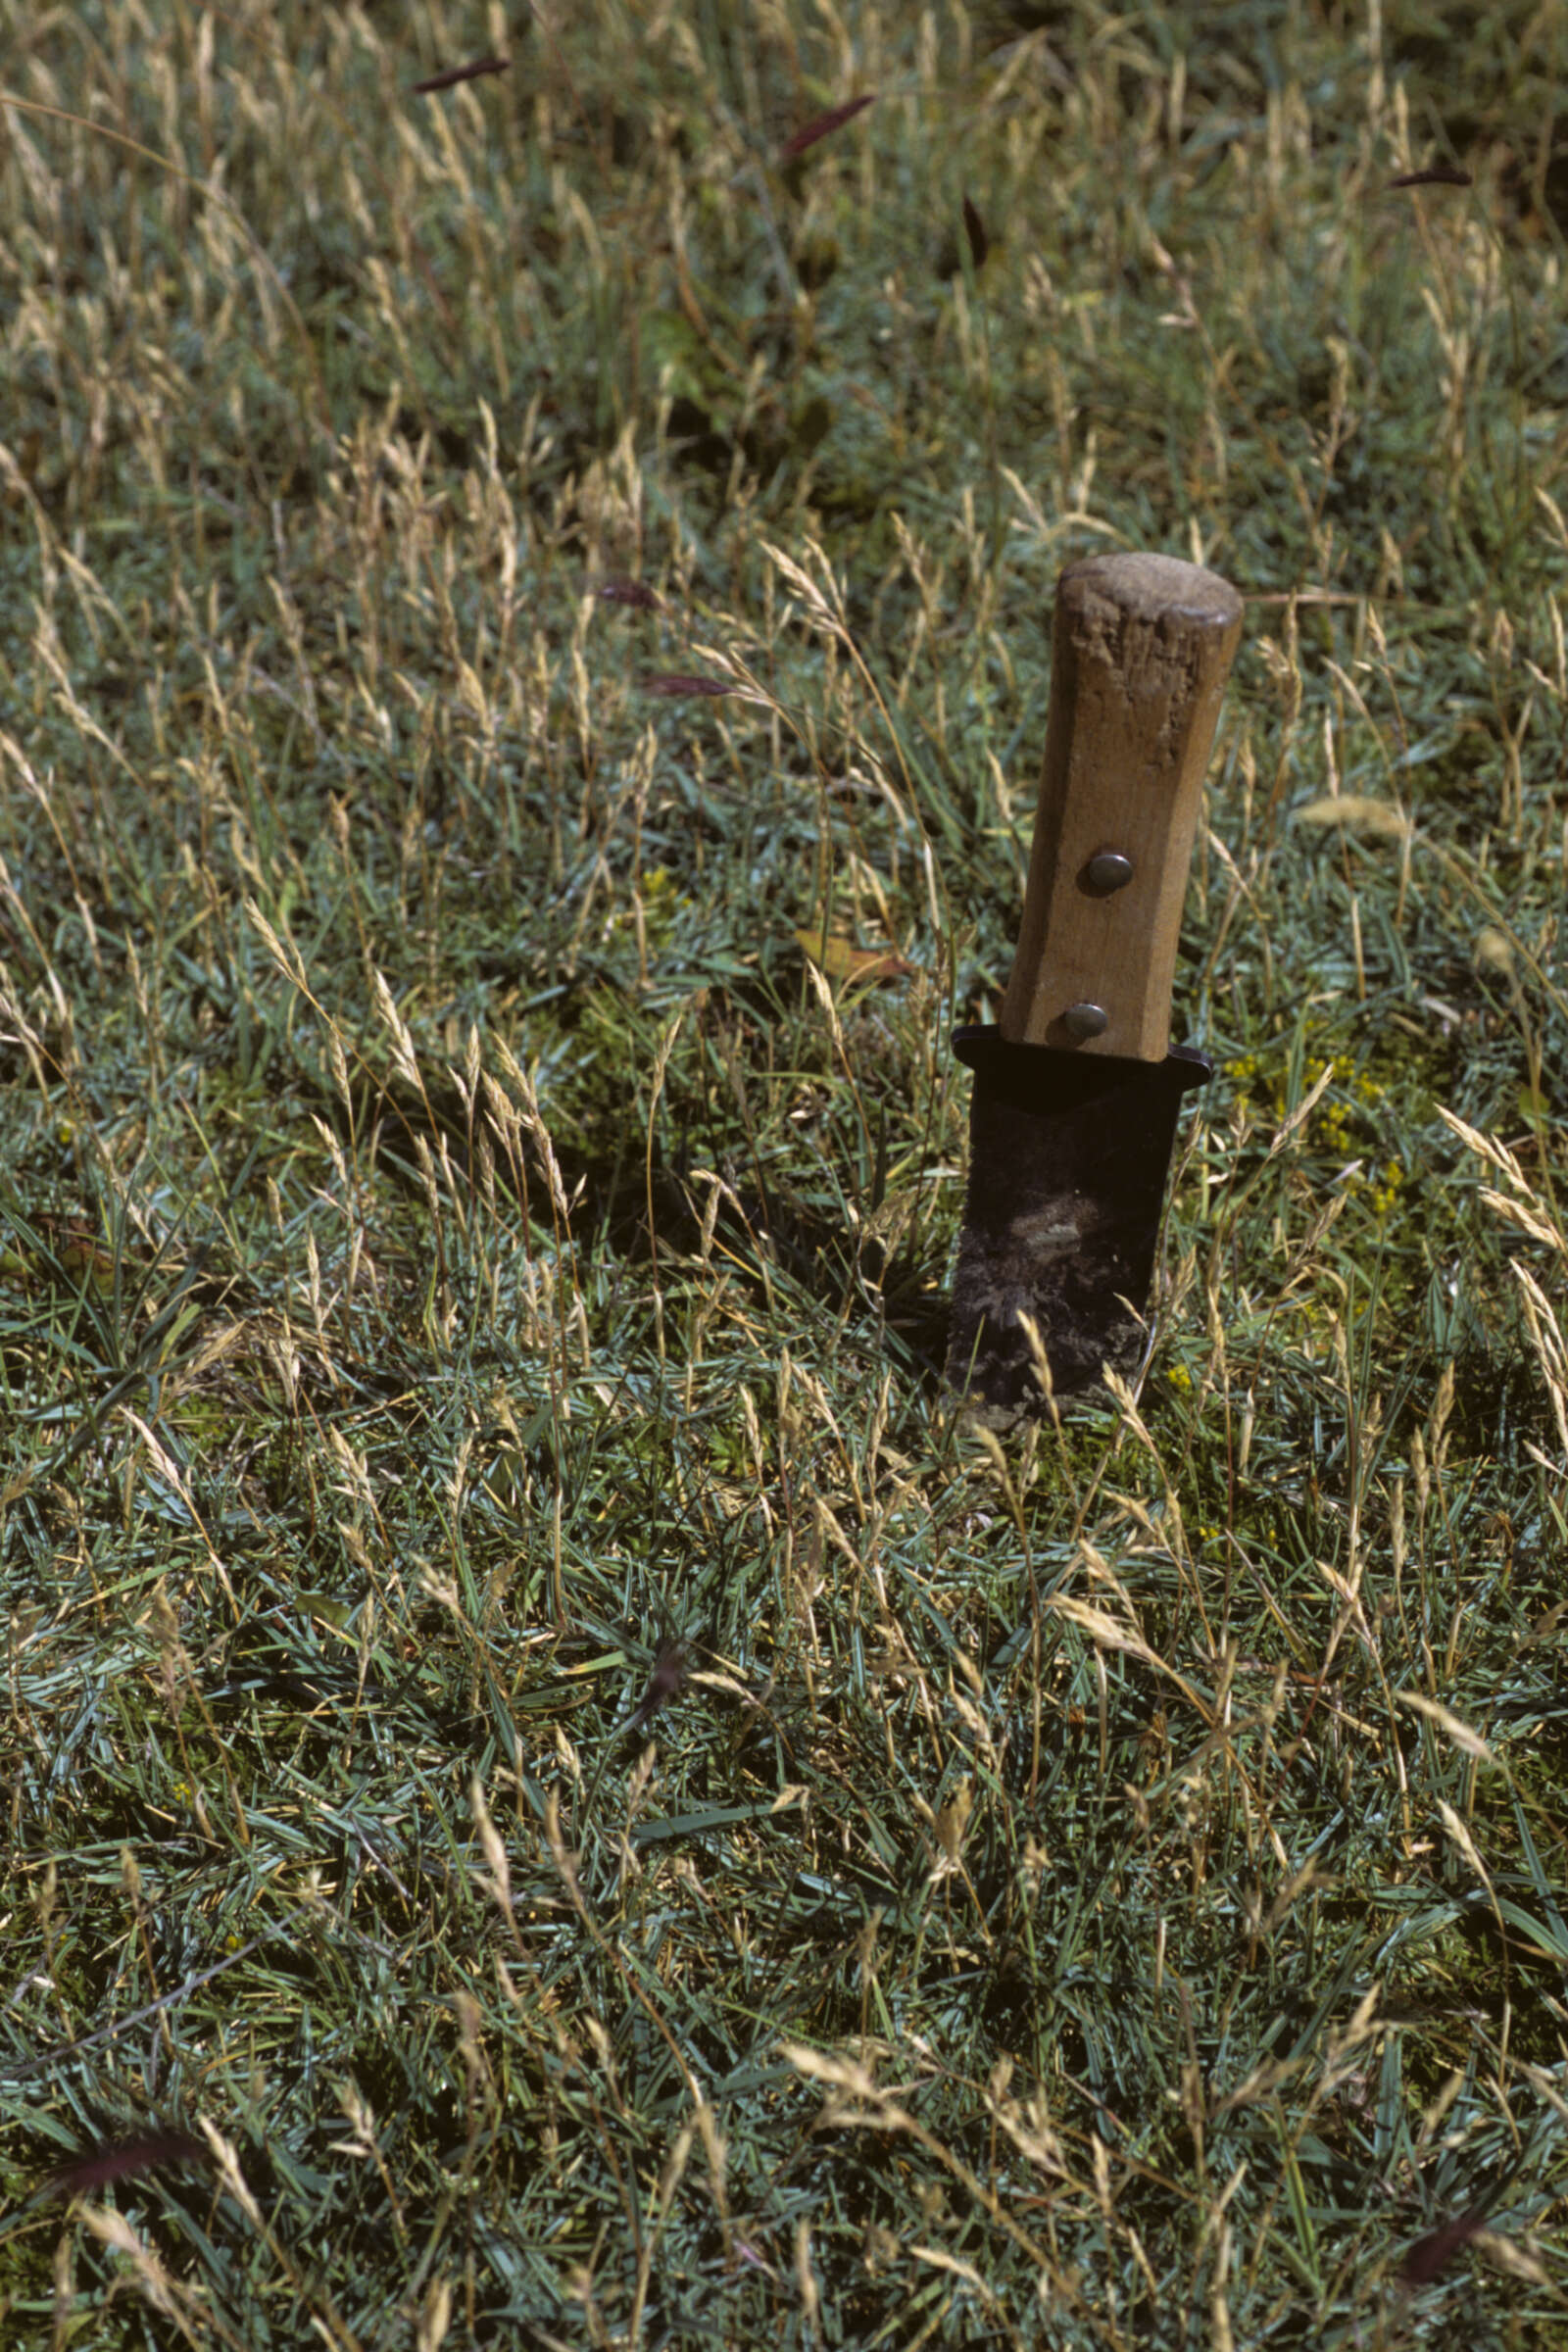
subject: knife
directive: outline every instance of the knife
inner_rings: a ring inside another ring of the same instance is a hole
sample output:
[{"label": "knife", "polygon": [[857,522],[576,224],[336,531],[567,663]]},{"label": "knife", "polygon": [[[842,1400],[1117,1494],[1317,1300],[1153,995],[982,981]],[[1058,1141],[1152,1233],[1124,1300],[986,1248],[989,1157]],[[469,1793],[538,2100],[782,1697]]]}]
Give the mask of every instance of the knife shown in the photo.
[{"label": "knife", "polygon": [[1212,1073],[1200,1053],[1169,1045],[1172,983],[1201,784],[1242,622],[1242,598],[1208,569],[1156,554],[1116,552],[1072,564],[1058,579],[1046,747],[1019,940],[998,1025],[957,1029],[954,1051],[974,1072],[968,1183],[950,1327],[948,1385],[994,1428],[1046,1409],[1038,1357],[1043,1345],[1053,1394],[1060,1396],[1136,1367],[1181,1099]]}]

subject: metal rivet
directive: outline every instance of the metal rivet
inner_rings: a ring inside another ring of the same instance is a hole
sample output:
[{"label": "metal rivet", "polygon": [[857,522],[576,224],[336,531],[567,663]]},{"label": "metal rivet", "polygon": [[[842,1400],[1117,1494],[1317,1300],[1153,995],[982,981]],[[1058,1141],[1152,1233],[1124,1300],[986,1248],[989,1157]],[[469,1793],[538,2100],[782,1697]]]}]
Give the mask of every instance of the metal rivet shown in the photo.
[{"label": "metal rivet", "polygon": [[1098,854],[1089,860],[1085,873],[1090,890],[1102,895],[1108,895],[1123,888],[1133,879],[1134,869],[1131,859],[1119,852],[1107,850]]},{"label": "metal rivet", "polygon": [[1103,1035],[1109,1025],[1109,1015],[1101,1005],[1082,1001],[1067,1007],[1062,1016],[1063,1023],[1070,1037],[1077,1043]]}]

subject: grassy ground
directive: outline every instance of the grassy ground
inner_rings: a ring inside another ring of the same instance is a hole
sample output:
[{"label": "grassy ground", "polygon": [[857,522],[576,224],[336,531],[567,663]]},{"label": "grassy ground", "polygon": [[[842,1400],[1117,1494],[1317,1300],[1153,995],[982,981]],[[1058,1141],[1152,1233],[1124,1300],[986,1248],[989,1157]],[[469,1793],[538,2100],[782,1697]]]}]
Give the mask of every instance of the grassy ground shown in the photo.
[{"label": "grassy ground", "polygon": [[[98,1],[42,16],[5,0],[0,445],[0,1326],[6,1656],[0,2293],[6,2346],[875,2345],[1558,2345],[1564,2340],[1565,1609],[1564,699],[1568,16],[1558,7],[754,4],[367,12]],[[1220,1065],[1186,1132],[1142,1389],[1001,1448],[954,1424],[937,1377],[967,1116],[947,1033],[994,1005],[1017,918],[1060,564],[1117,544],[1200,556],[1250,599],[1188,908],[1176,1025]],[[419,96],[413,82],[498,52],[509,70]],[[872,91],[876,103],[788,155],[812,119]],[[1388,185],[1436,163],[1472,184]]]}]

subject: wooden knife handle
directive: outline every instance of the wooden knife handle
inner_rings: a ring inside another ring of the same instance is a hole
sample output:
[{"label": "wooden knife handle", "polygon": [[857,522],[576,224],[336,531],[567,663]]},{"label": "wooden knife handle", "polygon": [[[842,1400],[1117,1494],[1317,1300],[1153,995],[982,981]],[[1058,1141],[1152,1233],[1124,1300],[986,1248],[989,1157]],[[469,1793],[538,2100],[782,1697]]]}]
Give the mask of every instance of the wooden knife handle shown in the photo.
[{"label": "wooden knife handle", "polygon": [[1069,565],[1058,581],[1047,741],[1020,937],[999,1022],[1007,1040],[1159,1062],[1167,1053],[1173,974],[1200,793],[1225,685],[1240,637],[1243,600],[1228,582],[1205,568],[1156,554],[1116,552]]}]

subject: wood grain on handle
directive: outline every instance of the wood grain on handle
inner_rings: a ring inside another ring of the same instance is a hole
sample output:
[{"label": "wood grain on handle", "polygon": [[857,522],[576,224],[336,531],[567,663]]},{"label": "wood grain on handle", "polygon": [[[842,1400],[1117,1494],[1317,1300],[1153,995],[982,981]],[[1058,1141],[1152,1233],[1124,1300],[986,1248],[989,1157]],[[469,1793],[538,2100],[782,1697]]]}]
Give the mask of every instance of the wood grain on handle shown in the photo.
[{"label": "wood grain on handle", "polygon": [[[1202,779],[1242,621],[1242,599],[1229,583],[1207,569],[1164,556],[1135,553],[1096,556],[1067,567],[1058,582],[1047,741],[1020,938],[999,1023],[1006,1040],[1152,1061],[1163,1060],[1168,1048],[1172,981]],[[1121,888],[1097,892],[1088,869],[1107,852],[1129,859],[1133,877]],[[1100,1005],[1109,1019],[1101,1035],[1080,1037],[1063,1020],[1069,1006]]]}]

